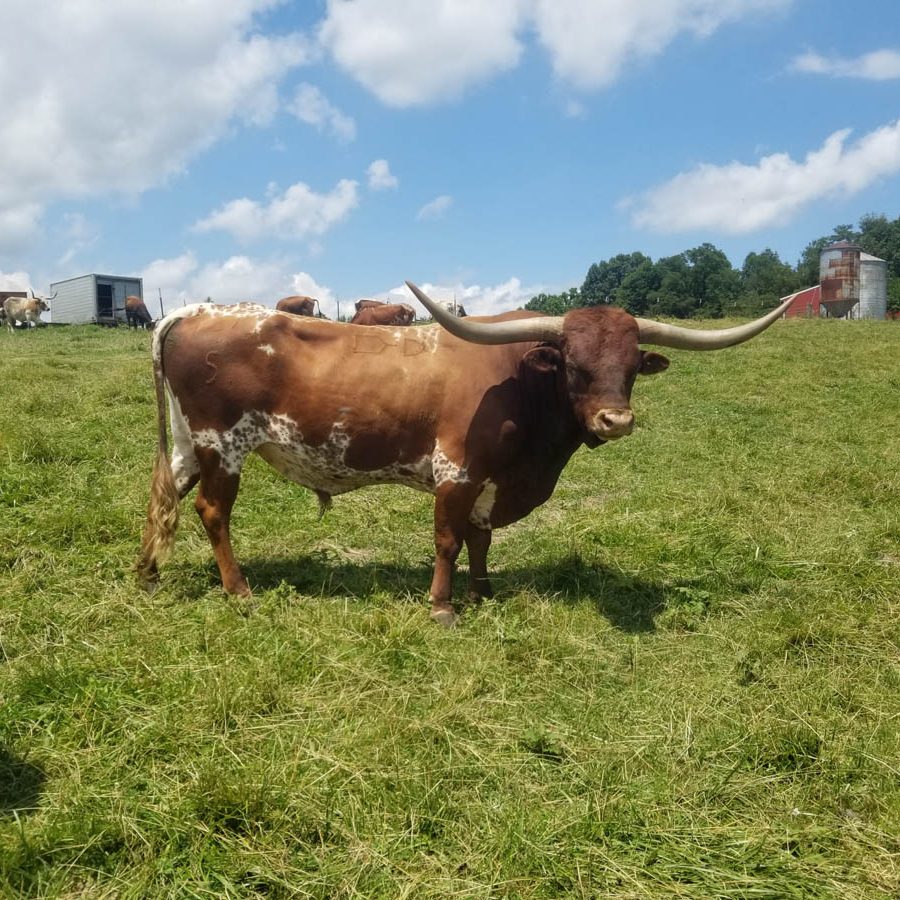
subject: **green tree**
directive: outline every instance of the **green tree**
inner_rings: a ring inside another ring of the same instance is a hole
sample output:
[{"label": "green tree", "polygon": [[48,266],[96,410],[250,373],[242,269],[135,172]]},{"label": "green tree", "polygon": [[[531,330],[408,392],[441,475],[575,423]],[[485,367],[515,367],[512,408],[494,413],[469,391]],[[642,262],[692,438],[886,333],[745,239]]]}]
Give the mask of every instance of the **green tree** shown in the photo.
[{"label": "green tree", "polygon": [[900,217],[892,221],[883,215],[868,214],[860,219],[860,227],[859,244],[865,252],[887,261],[889,276],[900,277]]},{"label": "green tree", "polygon": [[745,314],[753,314],[774,306],[778,300],[802,287],[797,272],[788,264],[783,262],[775,251],[768,248],[759,253],[752,252],[747,255],[740,273],[740,297],[735,309]]},{"label": "green tree", "polygon": [[748,254],[740,271],[734,268],[724,253],[709,242],[656,262],[641,252],[623,253],[590,266],[580,292],[573,290],[561,295],[540,295],[529,302],[528,309],[545,309],[556,314],[578,305],[616,303],[636,315],[655,315],[679,317],[736,314],[755,315],[774,306],[777,300],[803,288],[819,284],[820,252],[828,245],[842,240],[859,244],[864,251],[885,260],[888,265],[888,308],[900,310],[900,217],[892,221],[882,214],[868,214],[860,219],[859,228],[846,224],[837,225],[831,233],[807,244],[795,269],[781,259],[776,252],[768,248]]},{"label": "green tree", "polygon": [[618,303],[633,315],[645,315],[654,303],[658,301],[661,282],[661,273],[651,260],[648,258],[625,277],[619,287],[616,295]]},{"label": "green tree", "polygon": [[722,315],[724,307],[731,307],[737,301],[740,289],[740,275],[734,269],[725,253],[710,243],[705,243],[684,253],[684,257],[690,268],[690,290],[695,302],[695,310],[697,315],[717,317]]},{"label": "green tree", "polygon": [[580,291],[576,288],[572,288],[559,294],[551,294],[541,293],[534,296],[526,303],[524,308],[531,311],[536,311],[555,316],[563,315],[571,309],[582,305]]},{"label": "green tree", "polygon": [[651,263],[651,259],[639,251],[628,254],[619,254],[608,260],[591,264],[581,288],[582,305],[596,305],[608,303],[620,303],[617,293],[625,278],[645,263]]},{"label": "green tree", "polygon": [[894,277],[890,277],[888,281],[887,292],[887,311],[894,313],[900,313],[900,278]]},{"label": "green tree", "polygon": [[713,245],[706,243],[682,253],[660,259],[655,263],[646,257],[624,277],[614,295],[616,300],[630,312],[637,315],[648,314],[681,317],[688,317],[692,315],[721,316],[725,307],[732,308],[739,296],[740,277],[724,253]]},{"label": "green tree", "polygon": [[799,282],[805,287],[810,287],[819,283],[820,256],[825,246],[831,242],[829,238],[821,237],[807,244],[802,253],[796,269]]},{"label": "green tree", "polygon": [[697,305],[692,290],[690,267],[684,254],[679,254],[659,259],[655,265],[659,285],[649,306],[649,310],[653,316],[672,316],[681,318],[690,316]]}]

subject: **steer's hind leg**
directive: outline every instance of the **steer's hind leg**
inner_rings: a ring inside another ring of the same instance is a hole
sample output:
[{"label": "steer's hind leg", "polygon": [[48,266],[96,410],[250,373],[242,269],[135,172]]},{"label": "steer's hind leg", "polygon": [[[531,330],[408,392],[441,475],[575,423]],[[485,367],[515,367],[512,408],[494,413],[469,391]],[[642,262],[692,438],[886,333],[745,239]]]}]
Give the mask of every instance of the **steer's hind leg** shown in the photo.
[{"label": "steer's hind leg", "polygon": [[198,482],[200,478],[200,471],[198,462],[192,450],[189,457],[184,457],[176,446],[170,461],[172,472],[179,500],[183,500],[190,491]]},{"label": "steer's hind leg", "polygon": [[465,541],[468,553],[469,567],[468,591],[470,599],[475,600],[493,597],[493,591],[488,577],[487,564],[487,556],[492,538],[492,530],[478,527],[470,522],[467,526],[465,537]]},{"label": "steer's hind leg", "polygon": [[210,450],[197,450],[197,456],[200,467],[200,484],[195,503],[196,508],[212,545],[225,592],[245,596],[250,595],[250,588],[235,559],[230,538],[230,523],[231,511],[238,492],[240,473],[231,474],[221,467],[219,454]]},{"label": "steer's hind leg", "polygon": [[432,620],[449,627],[455,624],[458,617],[451,603],[453,573],[456,561],[466,536],[469,516],[477,494],[470,484],[446,483],[437,489],[435,496],[434,520],[435,524],[435,546],[436,552],[434,572],[430,593]]}]

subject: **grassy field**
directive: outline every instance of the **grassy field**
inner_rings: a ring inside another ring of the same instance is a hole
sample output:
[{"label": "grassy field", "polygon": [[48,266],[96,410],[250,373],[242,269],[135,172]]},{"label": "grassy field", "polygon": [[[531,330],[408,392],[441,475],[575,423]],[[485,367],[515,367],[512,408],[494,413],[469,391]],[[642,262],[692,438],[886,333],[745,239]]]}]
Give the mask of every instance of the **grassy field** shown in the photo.
[{"label": "grassy field", "polygon": [[432,561],[430,498],[402,488],[370,489],[341,497],[321,522],[315,498],[251,458],[234,515],[234,545],[255,593],[250,602],[223,595],[206,538],[188,500],[176,548],[156,595],[141,593],[132,577],[155,443],[155,414],[146,335],[78,326],[0,335],[0,605],[0,896],[19,897],[890,898],[900,887],[900,324],[791,321],[742,347],[711,354],[673,352],[670,372],[638,382],[633,400],[639,425],[633,437],[574,456],[549,504],[496,537],[490,559],[498,598],[466,611],[457,630],[431,625],[425,603]]}]

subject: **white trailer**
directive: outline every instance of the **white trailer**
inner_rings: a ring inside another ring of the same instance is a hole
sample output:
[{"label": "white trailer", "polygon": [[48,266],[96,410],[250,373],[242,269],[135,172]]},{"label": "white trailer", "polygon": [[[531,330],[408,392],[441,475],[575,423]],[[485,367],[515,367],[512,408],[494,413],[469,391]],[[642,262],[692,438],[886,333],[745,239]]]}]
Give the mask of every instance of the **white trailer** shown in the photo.
[{"label": "white trailer", "polygon": [[114,326],[125,322],[124,302],[127,296],[137,296],[143,299],[142,278],[136,277],[89,274],[50,284],[50,295],[57,294],[51,301],[50,318],[54,324],[80,324],[93,323],[109,326]]}]

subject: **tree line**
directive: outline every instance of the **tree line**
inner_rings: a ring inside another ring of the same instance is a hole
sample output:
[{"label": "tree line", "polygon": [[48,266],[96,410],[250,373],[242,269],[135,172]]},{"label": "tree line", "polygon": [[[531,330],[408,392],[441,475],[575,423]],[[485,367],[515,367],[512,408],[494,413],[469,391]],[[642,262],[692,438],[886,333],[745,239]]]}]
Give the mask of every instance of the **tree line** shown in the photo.
[{"label": "tree line", "polygon": [[715,318],[730,315],[756,315],[775,306],[780,298],[800,289],[818,284],[820,252],[824,247],[836,241],[847,240],[859,245],[863,251],[887,261],[888,310],[900,311],[900,217],[891,221],[884,215],[869,214],[862,218],[857,229],[850,225],[838,225],[831,234],[812,241],[807,245],[795,267],[781,260],[778,253],[770,249],[749,253],[740,269],[735,269],[723,251],[708,242],[673,256],[653,260],[642,252],[623,253],[590,266],[582,285],[557,294],[541,293],[531,298],[524,308],[561,316],[571,308],[607,304],[624,307],[630,314],[685,318],[694,316]]}]

